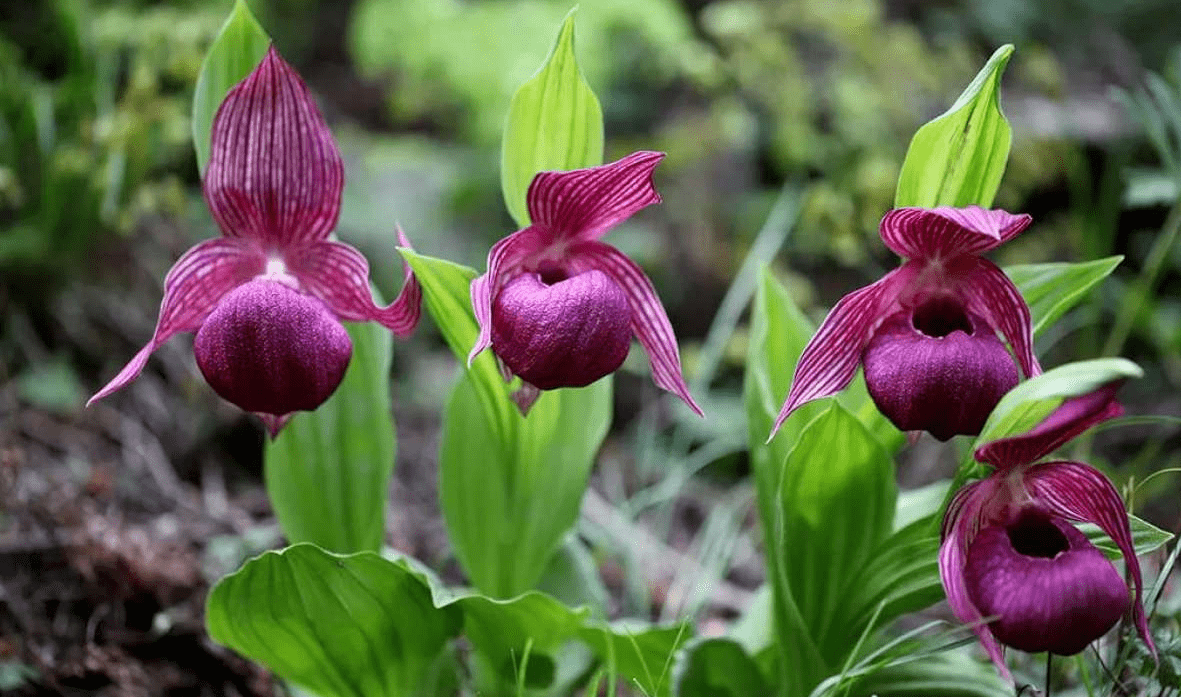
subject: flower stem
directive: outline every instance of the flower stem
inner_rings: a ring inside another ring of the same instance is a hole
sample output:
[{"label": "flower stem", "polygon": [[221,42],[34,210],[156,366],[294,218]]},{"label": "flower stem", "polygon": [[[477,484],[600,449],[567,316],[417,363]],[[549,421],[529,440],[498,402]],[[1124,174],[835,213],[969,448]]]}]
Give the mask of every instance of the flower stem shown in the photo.
[{"label": "flower stem", "polygon": [[1045,691],[1044,692],[1045,697],[1051,697],[1052,658],[1052,653],[1047,652],[1046,657]]}]

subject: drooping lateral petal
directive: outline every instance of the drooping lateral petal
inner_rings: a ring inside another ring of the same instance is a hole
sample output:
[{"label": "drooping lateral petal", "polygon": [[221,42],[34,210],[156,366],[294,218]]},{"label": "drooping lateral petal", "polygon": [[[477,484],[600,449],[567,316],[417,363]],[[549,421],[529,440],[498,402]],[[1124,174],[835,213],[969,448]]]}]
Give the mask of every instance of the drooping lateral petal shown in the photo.
[{"label": "drooping lateral petal", "polygon": [[620,251],[602,242],[584,241],[571,246],[569,250],[568,263],[573,270],[586,271],[596,269],[606,274],[623,290],[632,313],[631,322],[632,328],[648,356],[655,384],[679,397],[698,415],[705,415],[690,394],[683,376],[677,341],[671,323],[651,282],[640,267]]},{"label": "drooping lateral petal", "polygon": [[[346,244],[334,241],[319,241],[289,250],[285,257],[289,270],[307,291],[321,300],[341,319],[355,321],[377,321],[398,336],[408,336],[415,329],[421,314],[421,287],[408,264],[403,261],[405,281],[398,297],[385,308],[375,305],[369,285],[369,267],[366,259],[358,250]],[[397,231],[401,246],[411,247],[400,227]]]},{"label": "drooping lateral petal", "polygon": [[1048,455],[1059,447],[1093,426],[1120,415],[1123,409],[1115,400],[1115,394],[1124,381],[1118,380],[1090,393],[1067,399],[1047,417],[1027,433],[986,443],[975,451],[975,460],[1003,469],[1032,463]]},{"label": "drooping lateral petal", "polygon": [[164,294],[155,331],[152,338],[114,378],[88,401],[88,405],[114,392],[133,380],[142,370],[150,354],[166,341],[177,333],[196,330],[225,294],[264,271],[267,259],[250,241],[220,238],[202,242],[188,250],[171,268],[164,281]]},{"label": "drooping lateral petal", "polygon": [[964,570],[967,560],[967,549],[979,525],[980,490],[987,487],[986,481],[970,484],[957,492],[944,517],[944,539],[939,547],[939,576],[947,596],[947,603],[957,618],[970,625],[1002,677],[1011,683],[1013,679],[1005,660],[1005,649],[984,622],[984,618],[968,594]]},{"label": "drooping lateral petal", "polygon": [[831,309],[800,356],[786,400],[778,415],[769,437],[773,437],[793,411],[807,402],[832,395],[843,389],[853,379],[865,348],[880,325],[884,321],[902,289],[919,270],[921,262],[911,262],[888,273],[873,284],[847,294]]},{"label": "drooping lateral petal", "polygon": [[284,61],[272,46],[257,68],[227,94],[214,119],[211,135],[211,152],[203,186],[206,201],[223,234],[233,237],[249,237],[279,248],[295,243],[323,240],[337,223],[343,186],[343,164],[335,142],[305,84],[291,66]]},{"label": "drooping lateral petal", "polygon": [[1026,378],[1041,374],[1042,370],[1033,350],[1032,323],[1028,306],[1017,288],[1001,269],[987,259],[973,257],[965,261],[958,270],[961,274],[957,289],[970,312],[980,315],[1005,338],[1013,352]]},{"label": "drooping lateral petal", "polygon": [[1099,471],[1083,463],[1064,461],[1057,461],[1032,466],[1024,472],[1023,480],[1027,491],[1035,502],[1052,512],[1072,520],[1093,523],[1102,529],[1119,548],[1133,581],[1135,596],[1132,611],[1137,630],[1152,654],[1156,656],[1156,649],[1149,631],[1142,603],[1143,583],[1138,559],[1136,555],[1127,510],[1121,497],[1109,480]]},{"label": "drooping lateral petal", "polygon": [[907,259],[922,259],[949,258],[961,255],[978,255],[993,249],[1023,231],[1033,220],[1028,214],[1015,215],[999,209],[987,210],[974,205],[962,208],[942,207],[932,209],[918,208],[902,208],[892,210],[885,214],[880,224],[880,235],[885,244],[894,252]]},{"label": "drooping lateral petal", "polygon": [[492,303],[495,296],[510,276],[530,257],[544,250],[547,242],[547,234],[533,225],[518,231],[500,240],[491,247],[488,257],[486,273],[474,279],[471,284],[470,292],[474,315],[480,330],[475,344],[469,353],[468,360],[469,368],[477,355],[491,345],[492,315]]},{"label": "drooping lateral petal", "polygon": [[556,239],[594,240],[644,207],[662,201],[652,182],[653,170],[664,157],[664,153],[640,151],[612,163],[579,170],[542,172],[535,176],[527,192],[527,205],[533,225],[544,228]]}]

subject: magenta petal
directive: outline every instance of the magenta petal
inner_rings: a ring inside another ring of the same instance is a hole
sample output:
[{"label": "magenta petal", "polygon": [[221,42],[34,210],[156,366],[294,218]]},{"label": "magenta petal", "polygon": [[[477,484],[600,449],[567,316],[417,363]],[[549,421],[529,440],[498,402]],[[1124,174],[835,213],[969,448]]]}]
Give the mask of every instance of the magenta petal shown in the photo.
[{"label": "magenta petal", "polygon": [[980,446],[975,452],[975,460],[1003,469],[1032,463],[1048,455],[1062,445],[1093,426],[1106,420],[1117,417],[1123,412],[1114,395],[1124,380],[1118,380],[1090,393],[1067,399],[1032,429],[1022,435],[999,439]]},{"label": "magenta petal", "polygon": [[255,70],[228,92],[214,119],[211,135],[211,153],[204,181],[204,192],[209,208],[226,236],[252,238],[280,248],[296,243],[323,240],[335,226],[338,217],[343,186],[343,164],[335,142],[305,84],[291,66],[284,61],[272,46]]},{"label": "magenta petal", "polygon": [[942,207],[932,209],[920,208],[902,208],[889,211],[880,222],[880,235],[885,244],[898,255],[908,259],[922,259],[926,260],[945,259],[963,255],[978,255],[993,249],[1023,231],[1033,220],[1028,214],[1014,215],[1002,210],[987,210],[974,205],[962,208]]},{"label": "magenta petal", "polygon": [[950,607],[957,618],[970,625],[1003,678],[1012,682],[1012,677],[1004,661],[1004,651],[987,624],[982,623],[984,616],[974,604],[968,592],[965,571],[967,549],[976,534],[982,507],[993,491],[993,480],[984,480],[967,486],[959,491],[949,506],[943,522],[943,537],[938,560],[941,579]]},{"label": "magenta petal", "polygon": [[957,288],[969,311],[981,316],[1004,337],[1011,347],[1026,378],[1041,374],[1042,369],[1033,351],[1032,326],[1029,308],[1019,291],[1008,277],[994,263],[982,258],[972,258]]},{"label": "magenta petal", "polygon": [[498,293],[493,305],[492,342],[494,352],[513,373],[540,390],[585,386],[616,370],[627,356],[631,341],[631,312],[624,291],[603,272],[595,269],[569,277],[551,285],[544,283],[537,274],[525,273],[512,280]]},{"label": "magenta petal", "polygon": [[796,367],[789,393],[768,438],[773,437],[793,411],[807,402],[835,394],[849,384],[856,372],[863,351],[875,332],[888,315],[901,290],[921,268],[918,262],[912,262],[890,272],[873,284],[847,294],[832,308],[802,352]]},{"label": "magenta petal", "polygon": [[669,319],[654,288],[642,269],[620,251],[609,245],[595,241],[586,241],[570,246],[568,264],[573,270],[582,271],[599,270],[611,278],[626,295],[631,311],[631,327],[648,355],[655,384],[679,397],[700,416],[704,414],[690,394],[683,377],[677,341]]},{"label": "magenta petal", "polygon": [[477,355],[491,345],[492,317],[492,304],[495,296],[510,278],[520,273],[522,264],[533,255],[545,249],[546,239],[544,232],[532,226],[518,231],[498,241],[490,250],[487,262],[487,272],[473,280],[470,287],[470,294],[475,318],[480,331],[475,344],[469,353],[468,360],[469,368]]},{"label": "magenta petal", "polygon": [[156,328],[153,337],[117,375],[88,401],[89,405],[121,388],[138,376],[152,352],[175,334],[196,330],[225,294],[263,272],[266,264],[265,257],[248,241],[221,238],[202,242],[189,249],[171,268],[164,282],[164,294]]},{"label": "magenta petal", "polygon": [[556,239],[594,240],[644,207],[662,201],[652,182],[652,171],[664,157],[664,153],[639,151],[613,163],[579,170],[542,172],[535,176],[527,192],[527,204],[533,225],[544,228]]},{"label": "magenta petal", "polygon": [[1024,485],[1035,503],[1049,511],[1072,520],[1094,523],[1110,537],[1120,550],[1133,581],[1135,596],[1133,607],[1133,617],[1140,635],[1155,657],[1156,649],[1149,632],[1142,604],[1142,576],[1131,533],[1127,510],[1121,497],[1109,480],[1100,472],[1085,464],[1074,462],[1049,462],[1030,467],[1024,474]]},{"label": "magenta petal", "polygon": [[982,529],[968,548],[964,571],[966,587],[974,605],[983,616],[997,618],[989,623],[989,628],[1002,644],[1031,653],[1046,651],[1066,656],[1078,653],[1113,627],[1129,607],[1128,587],[1111,563],[1081,532],[1059,517],[1050,515],[1035,506],[1026,508],[1007,524],[992,524]]},{"label": "magenta petal", "polygon": [[[927,431],[943,442],[956,435],[977,435],[996,404],[1018,381],[1017,370],[1007,349],[983,320],[950,304],[932,301],[914,310],[903,310],[892,315],[875,333],[863,353],[862,360],[867,387],[878,409],[901,431]],[[956,327],[934,325],[934,330],[924,320],[926,315],[940,313],[944,304],[949,308],[941,312],[956,321]]]},{"label": "magenta petal", "polygon": [[194,352],[199,368],[214,391],[228,401],[247,411],[281,416],[295,411],[315,409],[333,393],[342,380],[352,354],[352,343],[345,329],[319,299],[302,293],[279,281],[262,278],[243,284],[225,296],[200,327],[194,341]]},{"label": "magenta petal", "polygon": [[[333,241],[320,241],[290,250],[285,256],[289,271],[297,278],[303,288],[321,300],[342,320],[361,321],[377,321],[400,337],[413,333],[421,314],[421,288],[408,264],[403,262],[405,280],[402,290],[394,302],[383,308],[374,303],[369,283],[369,267],[364,255],[349,245]],[[409,248],[409,243],[399,228],[399,240]]]}]

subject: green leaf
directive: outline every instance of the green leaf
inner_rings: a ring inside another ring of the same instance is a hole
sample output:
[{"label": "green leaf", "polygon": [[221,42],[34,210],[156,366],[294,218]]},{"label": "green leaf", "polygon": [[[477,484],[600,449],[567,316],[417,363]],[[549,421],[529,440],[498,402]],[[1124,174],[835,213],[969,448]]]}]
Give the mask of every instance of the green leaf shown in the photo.
[{"label": "green leaf", "polygon": [[[1157,527],[1146,521],[1134,515],[1128,514],[1133,538],[1133,542],[1137,556],[1149,553],[1158,549],[1173,539],[1174,535],[1170,532]],[[1113,560],[1123,558],[1120,550],[1098,526],[1088,523],[1083,523],[1076,526],[1087,535],[1091,542],[1109,558]]]},{"label": "green leaf", "polygon": [[673,683],[672,670],[674,656],[684,643],[692,638],[692,630],[688,624],[680,624],[673,626],[658,626],[637,620],[620,620],[612,623],[597,622],[589,623],[579,632],[580,638],[589,645],[598,657],[607,664],[611,672],[627,678],[630,684],[638,685],[646,696],[665,697],[671,693]]},{"label": "green leaf", "polygon": [[562,643],[576,634],[588,613],[584,610],[572,610],[550,596],[535,591],[507,600],[498,600],[478,594],[469,594],[457,599],[455,604],[462,609],[464,616],[464,631],[471,642],[489,661],[502,678],[509,679],[515,678],[528,652],[524,684],[529,687],[546,687],[553,681],[555,674],[555,663],[551,655],[558,650]]},{"label": "green leaf", "polygon": [[[891,530],[897,494],[892,459],[861,423],[835,402],[804,429],[794,449],[779,466],[776,509],[774,513],[772,542],[780,551],[779,568],[771,572],[786,593],[790,593],[821,655],[830,667],[839,664],[851,648],[850,627],[837,625],[834,620],[849,604],[854,603],[863,591],[853,580]],[[824,676],[817,675],[811,685]]]},{"label": "green leaf", "polygon": [[986,208],[991,205],[1006,165],[1011,142],[1011,130],[1000,108],[1000,77],[1014,49],[1012,45],[1004,45],[996,50],[986,64],[947,112],[921,127],[912,139],[900,172],[895,201],[895,207],[914,206],[929,207],[979,205]]},{"label": "green leaf", "polygon": [[771,692],[755,661],[735,642],[728,639],[712,638],[697,642],[687,648],[678,660],[676,672],[676,694],[680,697],[750,697],[754,695],[767,695]]},{"label": "green leaf", "polygon": [[1124,258],[1118,255],[1087,262],[1075,263],[1055,263],[1014,265],[1003,269],[1018,288],[1029,306],[1033,321],[1033,333],[1036,335],[1056,321],[1069,310],[1080,302],[1087,293],[1114,270]]},{"label": "green leaf", "polygon": [[392,334],[377,323],[350,324],[347,328],[353,343],[353,354],[344,379],[332,397],[313,412],[297,413],[276,438],[266,444],[264,456],[266,488],[284,533],[291,543],[310,542],[337,553],[379,550],[384,534],[384,513],[395,454],[395,435],[389,395],[389,378],[392,355]]},{"label": "green leaf", "polygon": [[249,74],[260,63],[270,44],[270,39],[250,11],[244,0],[236,0],[234,7],[206,55],[195,87],[192,116],[192,134],[199,170],[203,176],[210,154],[211,127],[217,111],[229,90]]},{"label": "green leaf", "polygon": [[1123,358],[1101,358],[1062,365],[1019,384],[1004,396],[994,409],[972,448],[973,450],[988,442],[1026,432],[1043,419],[1066,399],[1089,393],[1115,380],[1142,377],[1143,371],[1133,363]]},{"label": "green leaf", "polygon": [[435,607],[430,590],[418,575],[369,551],[349,556],[333,555],[307,543],[278,552],[267,552],[220,581],[211,591],[205,614],[210,637],[269,668],[279,676],[325,697],[412,694],[448,641],[461,629],[460,609]]},{"label": "green leaf", "polygon": [[862,676],[843,685],[836,683],[831,689],[820,691],[819,695],[847,695],[854,697],[1013,697],[1013,688],[1002,680],[991,665],[973,660],[965,651],[930,653],[915,660],[909,656],[894,664],[868,671]]},{"label": "green leaf", "polygon": [[440,502],[454,551],[474,585],[492,596],[508,597],[530,589],[540,579],[567,532],[576,521],[593,460],[610,424],[612,383],[610,376],[584,388],[545,391],[524,418],[513,407],[507,432],[497,433],[476,395],[475,375],[468,373],[462,376],[454,389],[445,412],[440,457]]},{"label": "green leaf", "polygon": [[[512,388],[503,381],[491,350],[483,352],[455,385],[445,413],[440,460],[440,502],[457,557],[475,586],[492,596],[507,597],[529,590],[540,578],[569,528],[575,523],[593,460],[610,424],[612,383],[609,377],[584,388],[547,391],[536,402],[525,418],[510,399]],[[423,287],[425,304],[458,359],[464,363],[478,335],[470,303],[469,286],[475,270],[401,249]]]},{"label": "green leaf", "polygon": [[520,228],[530,224],[525,195],[533,178],[540,171],[577,169],[601,164],[603,155],[603,119],[599,102],[583,77],[576,61],[574,49],[574,12],[573,8],[564,21],[553,49],[542,68],[517,90],[510,105],[502,142],[501,182],[506,206]]}]

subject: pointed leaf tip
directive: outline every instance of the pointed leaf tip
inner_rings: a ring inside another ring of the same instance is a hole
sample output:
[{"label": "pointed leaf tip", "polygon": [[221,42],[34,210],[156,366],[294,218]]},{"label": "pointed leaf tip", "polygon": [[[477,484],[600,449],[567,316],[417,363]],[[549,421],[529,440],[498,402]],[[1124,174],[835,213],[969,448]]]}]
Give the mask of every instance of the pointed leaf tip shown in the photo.
[{"label": "pointed leaf tip", "polygon": [[526,227],[531,221],[525,195],[535,174],[542,171],[579,169],[601,164],[603,155],[603,118],[599,101],[585,80],[577,63],[574,47],[574,7],[564,20],[552,51],[538,72],[517,90],[510,105],[502,141],[501,181],[506,206],[519,226]]},{"label": "pointed leaf tip", "polygon": [[996,51],[948,111],[921,127],[912,139],[900,172],[895,201],[895,207],[918,206],[929,208],[942,205],[961,206],[972,204],[988,207],[994,198],[1006,165],[1011,143],[1011,129],[1000,108],[1000,78],[1014,49],[1008,43]]},{"label": "pointed leaf tip", "polygon": [[195,152],[200,173],[204,174],[210,155],[211,130],[215,114],[228,91],[250,73],[261,61],[271,43],[269,38],[243,0],[237,1],[206,54],[194,91],[191,124]]}]

